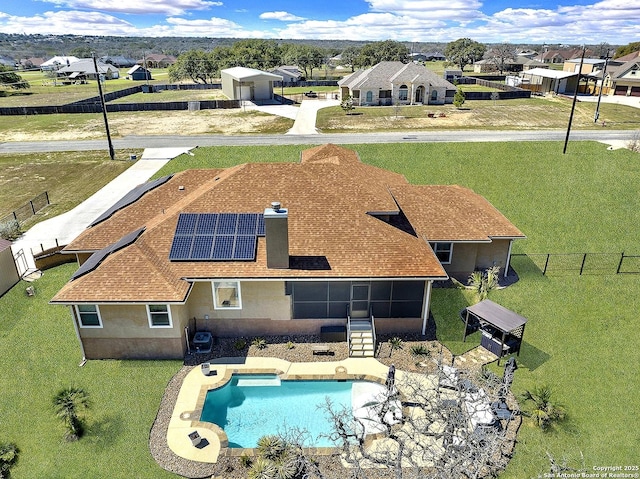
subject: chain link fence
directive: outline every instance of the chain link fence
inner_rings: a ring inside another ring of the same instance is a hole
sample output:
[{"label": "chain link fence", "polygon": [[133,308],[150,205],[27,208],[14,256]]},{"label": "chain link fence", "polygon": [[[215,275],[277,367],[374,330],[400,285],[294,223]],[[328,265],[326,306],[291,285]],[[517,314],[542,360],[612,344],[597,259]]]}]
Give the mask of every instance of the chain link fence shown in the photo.
[{"label": "chain link fence", "polygon": [[50,204],[48,192],[45,191],[34,198],[24,205],[16,209],[10,214],[0,218],[0,237],[11,240],[19,235],[21,225],[43,208]]}]

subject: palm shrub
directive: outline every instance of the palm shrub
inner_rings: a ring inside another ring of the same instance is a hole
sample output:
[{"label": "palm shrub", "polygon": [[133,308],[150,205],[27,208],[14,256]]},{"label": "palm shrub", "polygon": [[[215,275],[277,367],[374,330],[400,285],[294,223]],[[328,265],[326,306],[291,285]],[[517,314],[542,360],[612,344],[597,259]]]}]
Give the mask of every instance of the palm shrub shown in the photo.
[{"label": "palm shrub", "polygon": [[89,409],[89,394],[84,389],[73,387],[68,387],[59,391],[53,399],[53,403],[56,415],[62,420],[67,428],[66,439],[70,441],[77,440],[83,435],[84,429],[84,423],[78,415],[79,409]]},{"label": "palm shrub", "polygon": [[552,391],[549,386],[543,385],[530,390],[526,390],[522,395],[522,400],[526,403],[532,403],[531,408],[523,411],[524,415],[533,419],[534,423],[545,432],[553,423],[563,420],[566,414],[563,406],[552,400]]},{"label": "palm shrub", "polygon": [[500,267],[495,265],[483,271],[474,271],[469,275],[466,286],[452,277],[452,281],[457,287],[473,291],[476,297],[476,301],[481,301],[487,298],[490,292],[499,287],[499,277]]},{"label": "palm shrub", "polygon": [[294,447],[281,437],[276,435],[267,435],[262,437],[258,440],[257,447],[257,457],[252,465],[248,475],[249,479],[292,479],[299,476],[300,469]]},{"label": "palm shrub", "polygon": [[403,342],[401,338],[397,337],[392,337],[389,341],[390,350],[389,357],[391,357],[393,351],[396,350],[401,350],[403,347]]},{"label": "palm shrub", "polygon": [[16,444],[12,443],[0,443],[0,479],[4,479],[9,477],[10,470],[16,463],[18,459],[19,450]]},{"label": "palm shrub", "polygon": [[276,459],[281,456],[284,452],[286,448],[286,444],[284,440],[278,436],[274,435],[266,435],[259,438],[257,445],[258,453],[260,456],[270,460]]},{"label": "palm shrub", "polygon": [[260,350],[264,349],[267,347],[267,343],[265,339],[260,337],[253,338],[252,345],[255,347]]}]

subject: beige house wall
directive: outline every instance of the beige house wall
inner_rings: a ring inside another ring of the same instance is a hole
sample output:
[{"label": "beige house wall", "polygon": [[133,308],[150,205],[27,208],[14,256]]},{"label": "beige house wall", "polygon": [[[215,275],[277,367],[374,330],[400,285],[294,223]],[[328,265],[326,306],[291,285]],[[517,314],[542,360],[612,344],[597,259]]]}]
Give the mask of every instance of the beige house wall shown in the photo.
[{"label": "beige house wall", "polygon": [[465,280],[472,271],[476,270],[483,270],[495,265],[499,266],[503,272],[508,258],[509,246],[510,240],[506,239],[498,239],[488,243],[454,243],[452,260],[451,264],[447,264],[443,265],[448,275],[460,280]]}]

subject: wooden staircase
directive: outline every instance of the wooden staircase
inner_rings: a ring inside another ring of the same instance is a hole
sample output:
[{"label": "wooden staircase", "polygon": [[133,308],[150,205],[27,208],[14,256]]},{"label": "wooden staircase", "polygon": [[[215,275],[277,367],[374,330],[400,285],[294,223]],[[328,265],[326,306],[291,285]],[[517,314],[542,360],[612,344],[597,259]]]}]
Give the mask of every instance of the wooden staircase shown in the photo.
[{"label": "wooden staircase", "polygon": [[375,337],[374,328],[371,320],[367,319],[361,320],[357,320],[351,319],[350,322],[348,343],[349,341],[349,357],[375,357]]}]

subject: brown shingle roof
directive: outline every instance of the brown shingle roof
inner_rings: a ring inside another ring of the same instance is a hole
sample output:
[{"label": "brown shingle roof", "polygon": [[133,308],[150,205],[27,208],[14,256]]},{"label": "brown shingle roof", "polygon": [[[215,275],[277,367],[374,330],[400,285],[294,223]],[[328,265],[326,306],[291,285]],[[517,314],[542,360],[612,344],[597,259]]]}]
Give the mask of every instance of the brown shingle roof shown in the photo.
[{"label": "brown shingle roof", "polygon": [[[86,230],[67,247],[67,251],[94,251],[104,248],[137,228],[146,227],[135,243],[105,258],[95,270],[68,283],[54,298],[52,302],[180,302],[186,299],[190,286],[186,279],[211,278],[444,278],[446,274],[424,238],[434,231],[457,231],[457,238],[486,240],[490,236],[521,236],[520,232],[480,196],[460,187],[414,187],[401,175],[363,164],[354,151],[332,145],[325,145],[302,152],[300,163],[245,164],[223,170],[191,170],[180,173],[104,221]],[[292,265],[288,270],[266,268],[265,238],[258,238],[256,261],[169,261],[169,252],[180,213],[249,212],[262,213],[272,201],[280,201],[289,211],[289,251]],[[414,236],[371,214],[398,214],[400,204],[419,235]],[[461,219],[451,220],[448,215],[459,215]]]}]

